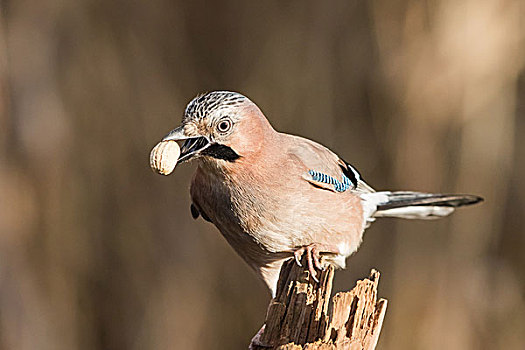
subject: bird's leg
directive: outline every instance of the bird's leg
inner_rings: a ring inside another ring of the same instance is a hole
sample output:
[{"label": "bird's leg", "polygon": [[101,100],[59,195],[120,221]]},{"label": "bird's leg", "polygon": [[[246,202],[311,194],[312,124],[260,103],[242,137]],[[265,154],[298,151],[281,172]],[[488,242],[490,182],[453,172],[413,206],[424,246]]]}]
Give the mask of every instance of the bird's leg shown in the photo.
[{"label": "bird's leg", "polygon": [[322,250],[320,245],[314,243],[307,246],[302,247],[298,249],[293,252],[295,260],[299,266],[302,266],[301,259],[302,255],[306,252],[307,258],[308,269],[314,281],[319,282],[317,277],[317,273],[316,268],[319,270],[324,270],[324,266],[321,263],[321,254],[320,254]]}]

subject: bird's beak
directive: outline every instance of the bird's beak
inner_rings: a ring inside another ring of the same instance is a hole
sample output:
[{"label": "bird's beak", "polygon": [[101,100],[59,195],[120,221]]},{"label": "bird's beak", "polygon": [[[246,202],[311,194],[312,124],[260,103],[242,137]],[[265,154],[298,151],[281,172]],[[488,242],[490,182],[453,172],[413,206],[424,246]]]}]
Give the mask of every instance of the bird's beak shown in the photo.
[{"label": "bird's beak", "polygon": [[192,158],[210,145],[209,141],[206,137],[202,136],[187,136],[184,132],[183,126],[180,126],[167,134],[161,141],[184,141],[181,147],[181,151],[178,162],[186,161]]}]

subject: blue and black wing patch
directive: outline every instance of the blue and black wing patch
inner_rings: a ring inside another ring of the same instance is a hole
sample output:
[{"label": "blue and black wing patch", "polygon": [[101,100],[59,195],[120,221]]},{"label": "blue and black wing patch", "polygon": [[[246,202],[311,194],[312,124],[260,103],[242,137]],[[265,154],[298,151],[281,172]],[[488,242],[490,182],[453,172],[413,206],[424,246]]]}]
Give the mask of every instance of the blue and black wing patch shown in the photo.
[{"label": "blue and black wing patch", "polygon": [[327,185],[336,192],[343,192],[350,188],[355,188],[355,186],[345,174],[343,174],[341,181],[340,181],[333,177],[325,174],[318,171],[313,170],[309,170],[307,174],[311,176],[311,182],[316,185],[321,184],[324,186],[318,186],[321,187],[326,188],[326,184]]},{"label": "blue and black wing patch", "polygon": [[344,192],[350,188],[355,189],[356,184],[351,181],[343,172],[341,181],[337,179],[324,173],[313,170],[309,170],[306,179],[315,186],[330,190],[337,192]]},{"label": "blue and black wing patch", "polygon": [[336,192],[344,192],[349,189],[354,190],[362,183],[360,173],[348,163],[343,160],[339,160],[339,166],[342,172],[341,180],[337,179],[334,177],[318,171],[311,169],[304,177],[306,180],[315,186]]}]

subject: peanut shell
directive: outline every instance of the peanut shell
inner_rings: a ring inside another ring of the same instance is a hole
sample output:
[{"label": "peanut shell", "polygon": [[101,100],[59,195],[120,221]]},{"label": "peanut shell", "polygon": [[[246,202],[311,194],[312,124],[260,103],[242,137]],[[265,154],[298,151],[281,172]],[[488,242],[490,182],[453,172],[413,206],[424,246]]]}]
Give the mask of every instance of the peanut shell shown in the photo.
[{"label": "peanut shell", "polygon": [[175,141],[161,141],[153,148],[150,154],[150,167],[156,172],[163,175],[168,175],[173,172],[178,160],[180,153],[180,148]]}]

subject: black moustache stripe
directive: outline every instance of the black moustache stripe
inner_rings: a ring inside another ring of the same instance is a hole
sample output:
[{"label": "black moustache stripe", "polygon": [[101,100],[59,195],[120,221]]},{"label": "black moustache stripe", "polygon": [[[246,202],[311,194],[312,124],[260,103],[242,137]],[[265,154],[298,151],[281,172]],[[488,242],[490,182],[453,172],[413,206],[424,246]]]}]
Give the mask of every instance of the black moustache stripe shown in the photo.
[{"label": "black moustache stripe", "polygon": [[220,144],[214,143],[209,146],[202,151],[201,154],[204,155],[223,160],[230,162],[234,162],[241,157],[231,148],[227,146]]}]

